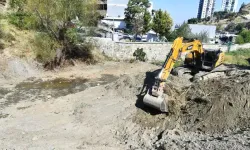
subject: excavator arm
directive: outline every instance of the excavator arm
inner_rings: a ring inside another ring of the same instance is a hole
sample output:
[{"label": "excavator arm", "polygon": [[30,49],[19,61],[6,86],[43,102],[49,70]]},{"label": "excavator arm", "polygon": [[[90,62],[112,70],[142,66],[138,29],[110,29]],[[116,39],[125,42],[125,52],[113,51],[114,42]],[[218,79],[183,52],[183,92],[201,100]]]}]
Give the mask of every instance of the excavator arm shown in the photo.
[{"label": "excavator arm", "polygon": [[166,59],[160,72],[156,78],[154,85],[148,90],[146,95],[145,95],[143,100],[144,104],[150,106],[159,110],[163,112],[168,112],[167,101],[167,96],[163,93],[163,89],[165,88],[166,81],[170,74],[173,68],[175,63],[178,59],[181,53],[191,52],[195,55],[201,55],[203,52],[202,45],[200,41],[199,40],[195,40],[191,42],[187,43],[183,43],[183,37],[178,37],[174,42],[172,46],[171,50]]}]

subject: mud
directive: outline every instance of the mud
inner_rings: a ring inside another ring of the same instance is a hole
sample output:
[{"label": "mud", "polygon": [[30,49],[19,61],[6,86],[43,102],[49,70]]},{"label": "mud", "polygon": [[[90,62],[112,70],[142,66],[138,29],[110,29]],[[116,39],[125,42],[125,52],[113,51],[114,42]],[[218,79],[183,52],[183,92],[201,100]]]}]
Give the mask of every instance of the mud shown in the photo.
[{"label": "mud", "polygon": [[73,79],[57,78],[53,80],[49,80],[45,81],[41,80],[42,79],[33,81],[35,79],[27,79],[27,80],[16,85],[14,89],[0,89],[0,97],[2,92],[2,98],[4,98],[7,100],[0,102],[0,109],[4,109],[2,108],[19,103],[21,101],[32,101],[32,102],[40,100],[44,101],[48,101],[52,98],[57,98],[71,94],[77,93],[85,90],[92,87],[103,85],[107,84],[118,79],[118,77],[112,75],[104,74],[103,74],[101,78],[91,80],[79,78]]}]

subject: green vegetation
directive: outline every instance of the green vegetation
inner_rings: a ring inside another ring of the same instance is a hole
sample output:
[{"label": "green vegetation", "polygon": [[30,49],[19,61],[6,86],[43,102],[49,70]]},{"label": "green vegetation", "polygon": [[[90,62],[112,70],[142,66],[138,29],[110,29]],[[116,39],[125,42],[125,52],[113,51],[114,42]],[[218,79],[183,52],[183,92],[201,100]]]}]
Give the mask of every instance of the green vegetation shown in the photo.
[{"label": "green vegetation", "polygon": [[237,13],[224,11],[217,11],[219,12],[214,12],[214,18],[215,16],[217,23],[219,20],[226,19],[232,20],[235,19],[237,17]]},{"label": "green vegetation", "polygon": [[141,34],[147,30],[149,29],[150,23],[149,19],[151,20],[151,16],[150,19],[149,16],[147,12],[147,7],[150,5],[149,0],[129,0],[128,5],[128,6],[125,10],[125,21],[128,29],[133,33],[137,35]]},{"label": "green vegetation", "polygon": [[149,32],[152,27],[151,21],[152,17],[151,19],[151,15],[146,9],[144,16],[143,21],[144,19],[143,25],[143,29],[142,33],[144,34],[148,32],[148,30]]},{"label": "green vegetation", "polygon": [[137,60],[145,62],[146,60],[146,54],[143,50],[143,48],[139,49],[139,47],[133,54],[134,57],[136,57],[136,61]]},{"label": "green vegetation", "polygon": [[[22,30],[33,30],[38,33],[35,38],[32,42],[34,45],[37,59],[45,64],[49,64],[50,68],[56,67],[61,65],[64,61],[74,59],[79,59],[84,61],[88,61],[94,57],[91,54],[91,50],[92,46],[88,43],[85,42],[83,37],[79,37],[77,32],[77,28],[83,26],[86,28],[96,25],[98,20],[100,16],[97,10],[97,1],[95,0],[82,1],[68,0],[52,0],[48,1],[34,0],[10,0],[10,4],[12,11],[7,17],[7,21]],[[74,23],[72,22],[75,18],[79,18]]]},{"label": "green vegetation", "polygon": [[209,17],[201,19],[195,18],[188,19],[188,24],[196,24],[204,22],[205,23],[209,22],[211,18]]},{"label": "green vegetation", "polygon": [[[159,10],[153,10],[152,12],[148,12],[147,8],[150,6],[149,0],[129,0],[128,5],[128,6],[125,10],[125,21],[128,29],[127,33],[132,33],[136,35],[139,35],[147,33],[148,31],[152,29],[162,37],[166,36],[164,37],[169,36],[171,28],[173,24],[173,21],[169,14],[165,11]],[[154,18],[151,18],[151,13],[154,14]]]},{"label": "green vegetation", "polygon": [[184,22],[178,29],[169,34],[168,39],[170,41],[172,41],[178,37],[182,37],[190,39],[197,39],[203,42],[208,42],[208,32],[204,31],[197,34],[194,34],[192,33],[190,28],[188,24]]},{"label": "green vegetation", "polygon": [[6,30],[4,25],[0,23],[0,50],[5,48],[6,44],[6,43],[11,42],[15,40],[15,37],[7,31]]},{"label": "green vegetation", "polygon": [[44,63],[48,62],[54,59],[56,54],[56,49],[59,48],[60,48],[60,46],[58,42],[47,34],[43,33],[40,33],[36,35],[34,40],[33,43],[34,47],[37,57],[38,61]]},{"label": "green vegetation", "polygon": [[244,29],[237,37],[236,39],[236,43],[239,44],[250,43],[250,30],[248,30]]},{"label": "green vegetation", "polygon": [[165,11],[162,11],[161,9],[157,11],[156,10],[155,15],[153,19],[153,27],[152,27],[154,31],[160,35],[161,37],[165,36],[169,34],[172,26],[173,26],[173,21],[169,14]]},{"label": "green vegetation", "polygon": [[240,50],[229,52],[226,53],[225,62],[227,64],[232,64],[244,66],[250,66],[250,49],[240,49]]}]

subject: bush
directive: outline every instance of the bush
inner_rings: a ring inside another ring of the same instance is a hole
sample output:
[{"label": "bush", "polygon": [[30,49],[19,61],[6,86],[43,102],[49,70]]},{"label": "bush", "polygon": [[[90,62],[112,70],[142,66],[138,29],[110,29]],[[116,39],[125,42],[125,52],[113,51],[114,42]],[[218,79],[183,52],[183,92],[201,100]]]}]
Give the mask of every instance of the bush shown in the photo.
[{"label": "bush", "polygon": [[[244,43],[250,43],[250,31],[249,30],[244,30],[238,35],[241,36],[243,39],[244,40]],[[243,44],[241,40],[241,44]],[[242,40],[242,39],[241,39]]]},{"label": "bush", "polygon": [[136,57],[136,61],[137,60],[145,62],[146,53],[144,51],[143,53],[143,48],[139,49],[139,47],[133,54],[134,57]]},{"label": "bush", "polygon": [[244,44],[244,38],[240,35],[238,35],[235,42],[237,43],[235,44]]},{"label": "bush", "polygon": [[22,12],[15,12],[17,13],[12,13],[8,15],[8,21],[12,24],[21,29],[34,29],[39,28],[39,26],[37,22],[36,17],[30,14]]},{"label": "bush", "polygon": [[34,40],[33,43],[36,55],[36,57],[39,62],[46,63],[54,59],[56,55],[56,49],[61,47],[60,46],[59,43],[52,38],[46,34],[45,33],[41,33],[37,35],[36,35]]}]

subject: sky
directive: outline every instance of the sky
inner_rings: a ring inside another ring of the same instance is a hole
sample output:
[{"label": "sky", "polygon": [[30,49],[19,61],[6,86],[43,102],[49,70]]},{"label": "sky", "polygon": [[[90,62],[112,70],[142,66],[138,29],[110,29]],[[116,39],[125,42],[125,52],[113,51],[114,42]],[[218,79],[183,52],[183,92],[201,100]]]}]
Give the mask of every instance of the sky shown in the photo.
[{"label": "sky", "polygon": [[[197,17],[197,14],[200,0],[150,0],[153,1],[154,6],[153,6],[155,10],[160,9],[165,10],[170,14],[174,21],[174,24],[180,24],[184,22],[184,21],[194,17]],[[215,11],[219,11],[221,7],[222,0],[216,0],[216,4]],[[250,3],[250,0],[239,0],[238,5],[238,10],[243,2],[247,4],[248,3]]]}]

